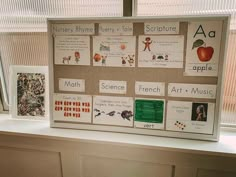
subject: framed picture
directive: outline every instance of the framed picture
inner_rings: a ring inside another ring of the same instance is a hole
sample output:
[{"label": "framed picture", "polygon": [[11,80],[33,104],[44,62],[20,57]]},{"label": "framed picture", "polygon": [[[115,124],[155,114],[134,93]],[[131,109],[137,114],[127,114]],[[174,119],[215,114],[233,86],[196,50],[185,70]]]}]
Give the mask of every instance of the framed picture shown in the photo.
[{"label": "framed picture", "polygon": [[48,80],[47,67],[43,66],[12,66],[10,70],[10,107],[10,111],[12,115],[12,118],[33,119],[37,120],[41,120],[48,119]]}]

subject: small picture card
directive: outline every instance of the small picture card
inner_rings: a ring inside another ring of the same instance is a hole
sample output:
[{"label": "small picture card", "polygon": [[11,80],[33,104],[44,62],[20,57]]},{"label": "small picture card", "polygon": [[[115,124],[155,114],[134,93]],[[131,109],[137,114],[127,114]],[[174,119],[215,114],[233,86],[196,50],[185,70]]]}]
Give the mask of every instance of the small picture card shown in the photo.
[{"label": "small picture card", "polygon": [[164,124],[165,104],[165,100],[155,99],[137,98],[135,100],[135,123],[134,123],[136,128],[155,129],[164,129]]},{"label": "small picture card", "polygon": [[144,23],[144,34],[179,34],[179,22],[147,22],[149,23]]},{"label": "small picture card", "polygon": [[168,130],[184,132],[189,132],[207,134],[213,134],[214,118],[214,113],[215,105],[214,103],[198,102],[192,102],[172,101],[168,101],[167,106],[167,110],[166,129]]},{"label": "small picture card", "polygon": [[202,21],[197,22],[189,22],[188,26],[187,43],[186,59],[185,72],[184,74],[187,76],[217,76],[218,74],[218,68],[220,48],[222,28],[222,21]]},{"label": "small picture card", "polygon": [[53,120],[56,121],[74,122],[91,123],[92,103],[92,96],[88,95],[86,95],[64,94],[54,93],[53,98]]},{"label": "small picture card", "polygon": [[133,98],[131,97],[121,97],[101,96],[94,96],[93,99],[93,123],[95,124],[112,125],[121,126],[132,127],[133,125]]},{"label": "small picture card", "polygon": [[133,35],[133,23],[100,23],[99,26],[99,32],[98,30],[99,35],[114,35],[112,36],[116,35],[118,36],[119,35]]},{"label": "small picture card", "polygon": [[56,35],[91,35],[95,34],[95,29],[94,24],[53,24],[52,29],[53,34]]},{"label": "small picture card", "polygon": [[83,79],[73,79],[59,78],[59,90],[62,91],[68,91],[81,92],[85,92],[85,80]]},{"label": "small picture card", "polygon": [[107,67],[105,66],[114,67],[135,67],[135,52],[136,42],[135,44],[136,39],[135,36],[94,36],[93,39],[93,66],[100,66]]},{"label": "small picture card", "polygon": [[106,80],[99,80],[99,93],[109,93],[122,94],[126,94],[127,90],[127,83],[126,81],[122,81]]},{"label": "small picture card", "polygon": [[54,39],[54,60],[55,64],[60,65],[90,65],[90,37],[88,36],[55,36]]},{"label": "small picture card", "polygon": [[182,35],[172,35],[158,36],[147,35],[143,36],[139,36],[138,47],[138,67],[162,68],[183,68],[183,64],[184,42],[184,36]]},{"label": "small picture card", "polygon": [[216,99],[216,85],[198,84],[192,84],[174,83],[169,83],[168,86],[168,96],[171,97],[182,97],[199,98]]},{"label": "small picture card", "polygon": [[138,95],[142,95],[159,96],[165,96],[165,83],[163,82],[146,82],[136,81],[135,84],[135,94]]},{"label": "small picture card", "polygon": [[47,67],[41,66],[21,66],[12,66],[10,69],[10,76],[11,80],[10,87],[11,92],[10,93],[10,111],[13,118],[32,119],[39,120],[48,119],[48,90],[48,78]]}]

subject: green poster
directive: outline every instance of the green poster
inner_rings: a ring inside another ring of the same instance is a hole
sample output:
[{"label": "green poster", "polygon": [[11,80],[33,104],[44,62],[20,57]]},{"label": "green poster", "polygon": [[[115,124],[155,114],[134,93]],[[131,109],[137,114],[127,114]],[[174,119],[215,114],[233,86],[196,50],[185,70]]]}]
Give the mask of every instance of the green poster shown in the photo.
[{"label": "green poster", "polygon": [[152,100],[136,99],[135,102],[135,121],[153,123],[163,123],[164,111],[164,101],[162,100]]}]

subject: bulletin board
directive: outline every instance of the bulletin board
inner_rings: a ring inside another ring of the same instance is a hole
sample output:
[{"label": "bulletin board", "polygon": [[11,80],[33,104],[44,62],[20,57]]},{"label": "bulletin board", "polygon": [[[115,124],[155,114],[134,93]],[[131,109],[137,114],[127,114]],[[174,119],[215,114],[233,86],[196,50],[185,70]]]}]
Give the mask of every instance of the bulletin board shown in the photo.
[{"label": "bulletin board", "polygon": [[55,127],[117,132],[149,135],[208,140],[217,141],[219,136],[219,127],[222,105],[223,78],[229,21],[229,15],[219,16],[170,17],[146,18],[100,18],[66,19],[48,19],[50,98],[50,109],[51,127]]}]

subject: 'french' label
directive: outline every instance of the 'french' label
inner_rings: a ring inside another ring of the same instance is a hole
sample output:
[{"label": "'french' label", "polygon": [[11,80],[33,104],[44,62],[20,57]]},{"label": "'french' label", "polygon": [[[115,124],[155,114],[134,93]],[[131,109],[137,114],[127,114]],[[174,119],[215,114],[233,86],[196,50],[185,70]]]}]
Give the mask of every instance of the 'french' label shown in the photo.
[{"label": "'french' label", "polygon": [[169,83],[168,86],[168,96],[173,97],[187,97],[198,98],[202,98],[215,99],[216,97],[216,85],[197,84],[183,84],[173,83]]},{"label": "'french' label", "polygon": [[127,90],[127,82],[125,81],[121,81],[105,80],[100,80],[99,83],[99,92],[102,93],[109,93],[122,94],[126,94]]},{"label": "'french' label", "polygon": [[144,33],[147,34],[179,34],[179,22],[156,22],[154,23],[145,23],[144,26]]},{"label": "'french' label", "polygon": [[135,81],[135,94],[140,95],[147,95],[160,96],[164,96],[165,94],[165,83],[163,82],[141,82],[137,81],[136,83]]},{"label": "'french' label", "polygon": [[62,91],[68,91],[81,92],[85,92],[85,80],[81,79],[69,79],[59,78],[59,90]]}]

